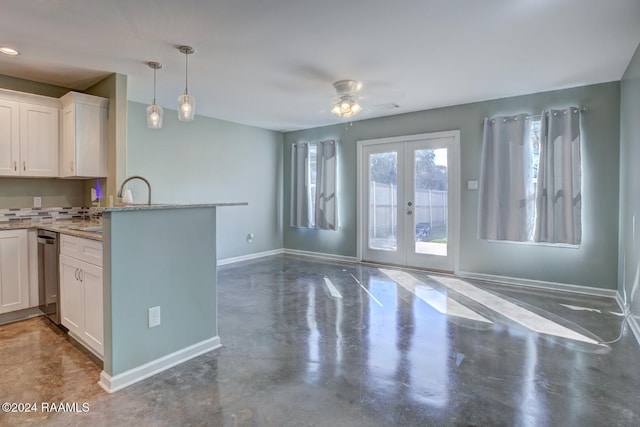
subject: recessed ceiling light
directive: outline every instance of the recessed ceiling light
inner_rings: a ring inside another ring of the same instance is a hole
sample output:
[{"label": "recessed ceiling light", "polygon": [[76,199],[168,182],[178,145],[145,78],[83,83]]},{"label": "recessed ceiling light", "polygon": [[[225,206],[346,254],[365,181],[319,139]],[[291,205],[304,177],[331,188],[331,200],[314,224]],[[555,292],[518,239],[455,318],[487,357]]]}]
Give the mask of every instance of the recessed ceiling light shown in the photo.
[{"label": "recessed ceiling light", "polygon": [[0,52],[4,54],[14,56],[19,54],[19,52],[18,51],[14,49],[9,47],[3,46],[4,47],[0,47]]}]

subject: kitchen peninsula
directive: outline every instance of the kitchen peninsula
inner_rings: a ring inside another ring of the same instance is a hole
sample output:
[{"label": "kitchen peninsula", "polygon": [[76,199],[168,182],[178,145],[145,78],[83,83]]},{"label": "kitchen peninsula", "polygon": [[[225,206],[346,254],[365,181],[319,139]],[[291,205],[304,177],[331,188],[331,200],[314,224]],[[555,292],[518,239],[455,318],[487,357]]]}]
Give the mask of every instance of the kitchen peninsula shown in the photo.
[{"label": "kitchen peninsula", "polygon": [[247,203],[214,203],[189,205],[140,205],[105,208],[103,212],[104,320],[104,367],[99,383],[107,392],[113,392],[220,346],[217,321],[216,260],[216,208],[247,205]]}]

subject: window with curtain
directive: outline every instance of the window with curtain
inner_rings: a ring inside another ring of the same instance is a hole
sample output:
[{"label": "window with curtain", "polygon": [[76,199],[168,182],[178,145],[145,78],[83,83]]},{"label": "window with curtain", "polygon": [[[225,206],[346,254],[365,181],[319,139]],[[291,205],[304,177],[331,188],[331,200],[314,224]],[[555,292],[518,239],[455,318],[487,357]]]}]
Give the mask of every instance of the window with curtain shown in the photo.
[{"label": "window with curtain", "polygon": [[292,145],[291,203],[290,210],[290,223],[292,227],[321,229],[326,230],[337,230],[337,197],[336,193],[337,181],[337,142],[332,140],[315,143],[300,142]]},{"label": "window with curtain", "polygon": [[539,120],[526,114],[485,119],[479,194],[478,237],[482,239],[530,242],[540,242],[579,245],[581,241],[581,173],[580,144],[580,109],[573,107],[564,109],[544,111]]}]

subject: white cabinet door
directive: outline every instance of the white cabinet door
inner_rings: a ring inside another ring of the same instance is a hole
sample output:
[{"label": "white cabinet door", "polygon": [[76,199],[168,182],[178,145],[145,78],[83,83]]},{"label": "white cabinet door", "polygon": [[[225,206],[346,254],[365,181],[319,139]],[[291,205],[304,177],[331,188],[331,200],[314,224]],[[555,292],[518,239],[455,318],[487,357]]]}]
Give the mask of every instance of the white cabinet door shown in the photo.
[{"label": "white cabinet door", "polygon": [[60,177],[106,177],[107,137],[107,111],[108,99],[73,92],[69,92],[60,99],[63,105]]},{"label": "white cabinet door", "polygon": [[62,324],[77,336],[82,336],[84,327],[84,297],[82,283],[80,280],[80,261],[61,254],[59,258],[60,266],[59,272],[60,276],[60,283],[61,303],[60,307],[61,319]]},{"label": "white cabinet door", "polygon": [[103,341],[103,287],[102,246],[101,242],[65,235],[61,235],[60,272],[61,294],[61,312],[62,324],[69,329],[78,340],[102,358],[104,352]]},{"label": "white cabinet door", "polygon": [[29,307],[29,290],[27,230],[8,230],[6,231],[0,231],[0,313],[4,313],[17,310],[24,309]]},{"label": "white cabinet door", "polygon": [[85,321],[83,334],[83,338],[90,347],[101,356],[103,353],[103,297],[102,268],[96,266],[85,262],[80,262],[81,270],[80,275],[84,293],[84,319]]},{"label": "white cabinet door", "polygon": [[21,176],[58,177],[59,116],[59,109],[51,107],[25,103],[20,103],[20,161],[19,166]]},{"label": "white cabinet door", "polygon": [[60,177],[67,177],[76,175],[75,141],[75,119],[74,114],[75,110],[73,105],[63,108],[62,112],[60,150],[61,155],[59,167],[59,171]]},{"label": "white cabinet door", "polygon": [[0,175],[7,176],[15,176],[19,175],[19,151],[20,147],[19,132],[19,103],[14,101],[0,99]]}]

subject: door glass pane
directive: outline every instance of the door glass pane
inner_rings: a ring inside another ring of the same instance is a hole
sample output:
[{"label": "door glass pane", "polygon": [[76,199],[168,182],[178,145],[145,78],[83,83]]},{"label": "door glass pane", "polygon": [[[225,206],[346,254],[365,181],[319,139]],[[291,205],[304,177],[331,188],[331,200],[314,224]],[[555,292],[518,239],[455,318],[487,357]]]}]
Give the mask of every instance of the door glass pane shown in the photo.
[{"label": "door glass pane", "polygon": [[372,153],[369,157],[369,217],[368,244],[370,249],[385,250],[393,251],[397,250],[397,156],[397,152]]},{"label": "door glass pane", "polygon": [[414,204],[415,252],[421,254],[447,256],[448,220],[448,179],[447,148],[439,148],[437,149],[427,149],[415,150],[415,174],[414,178],[415,186]]}]

